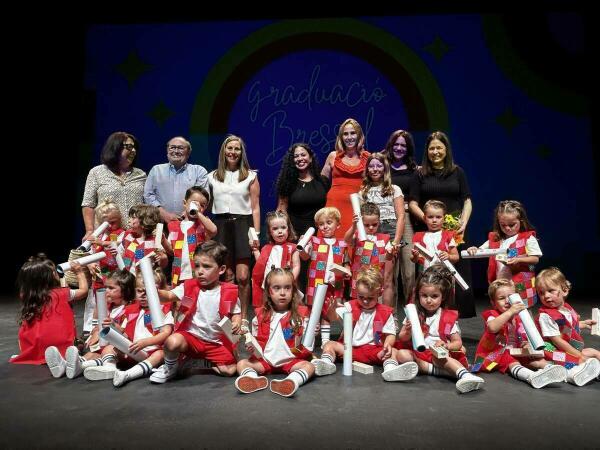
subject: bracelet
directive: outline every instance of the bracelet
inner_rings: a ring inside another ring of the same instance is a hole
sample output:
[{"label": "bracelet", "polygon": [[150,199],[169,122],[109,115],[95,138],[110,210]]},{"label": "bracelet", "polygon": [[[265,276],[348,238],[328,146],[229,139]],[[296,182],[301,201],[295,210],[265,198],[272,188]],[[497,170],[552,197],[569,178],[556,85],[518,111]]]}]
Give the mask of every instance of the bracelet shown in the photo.
[{"label": "bracelet", "polygon": [[247,319],[243,319],[242,318],[241,323],[244,323],[249,324],[249,321]]}]

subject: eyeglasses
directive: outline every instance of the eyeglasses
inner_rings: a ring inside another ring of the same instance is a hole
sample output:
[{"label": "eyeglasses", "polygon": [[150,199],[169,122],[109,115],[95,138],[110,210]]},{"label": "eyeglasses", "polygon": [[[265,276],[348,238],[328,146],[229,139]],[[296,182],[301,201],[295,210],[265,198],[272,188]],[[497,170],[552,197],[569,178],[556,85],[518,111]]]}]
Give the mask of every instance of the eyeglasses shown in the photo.
[{"label": "eyeglasses", "polygon": [[170,145],[166,148],[170,151],[184,151],[188,148],[186,146],[180,145]]},{"label": "eyeglasses", "polygon": [[122,144],[122,149],[131,150],[135,149],[135,144]]}]

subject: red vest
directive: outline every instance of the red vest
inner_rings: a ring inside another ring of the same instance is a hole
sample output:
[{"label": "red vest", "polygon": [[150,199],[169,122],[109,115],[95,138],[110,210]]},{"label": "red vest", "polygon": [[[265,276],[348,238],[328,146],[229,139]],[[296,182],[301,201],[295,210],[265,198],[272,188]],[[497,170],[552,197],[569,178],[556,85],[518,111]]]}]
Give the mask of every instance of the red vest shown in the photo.
[{"label": "red vest", "polygon": [[182,282],[180,280],[182,261],[182,250],[184,245],[187,245],[190,262],[192,270],[194,269],[193,255],[197,246],[203,243],[206,239],[204,226],[199,221],[193,221],[193,225],[187,230],[187,242],[184,241],[184,234],[180,227],[182,222],[175,220],[168,223],[167,227],[169,232],[168,239],[173,249],[174,255],[172,266],[172,286],[175,287]]},{"label": "red vest", "polygon": [[383,277],[387,254],[385,249],[390,237],[388,234],[378,233],[375,241],[366,240],[364,241],[359,241],[356,238],[352,266],[352,287],[351,298],[356,298],[356,277],[359,270],[365,266],[375,266],[379,268]]},{"label": "red vest", "polygon": [[[263,305],[263,290],[262,286],[267,263],[273,247],[280,244],[276,244],[268,243],[261,250],[260,256],[256,262],[252,272],[252,306],[257,308]],[[280,268],[291,268],[292,264],[292,255],[295,250],[296,244],[287,242],[282,244],[283,250]]]},{"label": "red vest", "polygon": [[[309,267],[308,281],[306,297],[308,305],[312,305],[316,286],[325,283],[325,277],[329,252],[333,251],[333,262],[339,265],[343,265],[344,259],[347,249],[347,245],[345,241],[337,239],[331,247],[327,244],[323,238],[312,236],[311,241],[312,246],[311,259]],[[342,298],[343,294],[343,276],[335,274],[334,298]]]},{"label": "red vest", "polygon": [[131,270],[135,263],[142,259],[145,256],[155,250],[155,242],[153,238],[144,240],[141,244],[137,242],[131,231],[126,231],[122,243],[124,250],[124,254],[122,255],[126,270]]},{"label": "red vest", "polygon": [[[537,296],[535,288],[535,280],[534,265],[523,264],[519,264],[513,267],[513,271],[512,280],[515,285],[515,290],[521,297],[528,307],[530,307],[537,303]],[[535,236],[535,231],[525,231],[518,234],[516,241],[508,247],[508,256],[513,257],[527,255],[526,248],[527,239],[531,236]],[[488,267],[488,282],[490,283],[496,279],[496,261],[494,257],[490,257]],[[500,248],[501,240],[499,240],[495,232],[490,232],[488,235],[489,249],[495,249]]]},{"label": "red vest", "polygon": [[[125,328],[125,333],[130,340],[134,342],[135,336],[135,331],[137,320],[141,311],[142,311],[139,300],[125,307],[124,314],[127,321]],[[155,335],[161,331],[159,330],[153,330],[150,315],[149,308],[147,312],[144,316],[144,323],[149,332]],[[161,305],[163,314],[167,314],[171,308],[171,303]]]},{"label": "red vest", "polygon": [[[450,342],[451,331],[458,318],[459,311],[442,308],[441,316],[439,321],[438,332],[439,337],[443,342],[448,343]],[[449,351],[450,357],[451,357],[459,361],[464,367],[468,368],[468,362],[465,354],[461,351]],[[420,317],[421,323],[421,328],[425,337],[429,336],[429,327],[426,325],[424,320]]]},{"label": "red vest", "polygon": [[[382,329],[389,319],[390,316],[393,312],[393,308],[382,304],[377,304],[375,308],[375,316],[373,322],[373,341],[375,345],[382,345],[383,343]],[[348,302],[351,307],[353,326],[354,327],[359,319],[363,311],[358,300],[352,300]]]},{"label": "red vest", "polygon": [[[541,333],[541,327],[539,321],[540,313],[547,313],[558,325],[562,338],[577,350],[581,352],[584,347],[584,341],[580,333],[578,313],[566,302],[562,305],[570,311],[573,322],[572,326],[564,315],[557,308],[548,308],[541,306],[538,311],[535,321],[538,328]],[[556,348],[547,337],[542,336],[546,342],[546,346],[544,350],[545,359],[564,366],[568,369],[579,363],[579,358],[576,356]]]},{"label": "red vest", "polygon": [[[201,290],[201,286],[197,279],[193,279],[184,281],[184,295],[180,303],[178,320],[175,326],[175,331],[180,329],[185,330],[191,323],[197,308],[198,297]],[[222,282],[220,285],[220,296],[219,313],[221,317],[232,317],[232,311],[236,306],[238,298],[238,286],[234,284]]]},{"label": "red vest", "polygon": [[[291,312],[290,310],[280,321],[281,328],[285,341],[290,349],[294,349],[299,345],[299,340],[302,336],[304,332],[303,324],[291,324]],[[256,337],[262,348],[264,349],[270,337],[270,331],[271,313],[267,317],[263,316],[265,311],[263,307],[255,308],[256,317],[258,324],[258,332]],[[298,306],[298,313],[302,319],[309,317],[309,309],[304,306]],[[299,353],[294,353],[298,359],[305,359],[312,353],[304,349]]]},{"label": "red vest", "polygon": [[[440,242],[437,247],[437,250],[447,252],[449,251],[449,245],[454,237],[455,234],[454,231],[446,230],[442,230],[442,234]],[[430,232],[416,232],[413,236],[412,243],[418,243],[426,248],[424,241],[425,234]],[[425,257],[420,254],[417,261],[417,265],[424,266]]]}]

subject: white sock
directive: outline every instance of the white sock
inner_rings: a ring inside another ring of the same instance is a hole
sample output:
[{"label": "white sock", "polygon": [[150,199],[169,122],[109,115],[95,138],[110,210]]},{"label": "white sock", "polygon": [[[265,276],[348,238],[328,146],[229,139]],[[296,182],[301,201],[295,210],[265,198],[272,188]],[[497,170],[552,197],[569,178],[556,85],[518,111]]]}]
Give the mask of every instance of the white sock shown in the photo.
[{"label": "white sock", "polygon": [[383,363],[383,372],[386,372],[396,367],[398,367],[398,362],[391,358],[386,360]]},{"label": "white sock", "polygon": [[145,361],[139,363],[126,371],[126,376],[128,380],[131,380],[143,377],[143,376],[147,376],[151,373],[153,366],[147,358]]},{"label": "white sock", "polygon": [[459,368],[456,372],[456,375],[457,379],[460,379],[465,376],[469,374],[470,374],[464,367],[463,368]]},{"label": "white sock", "polygon": [[112,354],[109,354],[102,356],[101,360],[102,362],[102,366],[111,366],[116,367],[117,360],[116,355]]},{"label": "white sock", "polygon": [[322,345],[330,341],[330,332],[331,326],[328,324],[321,324],[321,339]]},{"label": "white sock", "polygon": [[258,374],[255,369],[248,367],[249,368],[245,368],[240,374],[240,377],[245,376],[247,376],[253,378],[258,378]]},{"label": "white sock", "polygon": [[333,364],[334,362],[334,357],[331,355],[327,353],[323,353],[321,356],[321,360],[322,359],[329,362]]},{"label": "white sock", "polygon": [[519,365],[517,365],[510,369],[510,374],[515,378],[522,381],[529,382],[534,373],[535,372],[523,366]]},{"label": "white sock", "polygon": [[431,363],[426,363],[428,364],[427,369],[427,374],[431,376],[441,376],[445,374],[445,372],[441,369],[437,367]]},{"label": "white sock", "polygon": [[86,360],[80,357],[82,370],[88,367],[101,366],[102,364],[102,359],[98,359]]},{"label": "white sock", "polygon": [[178,356],[177,356],[174,358],[173,359],[168,357],[165,351],[164,362],[164,363],[166,367],[169,371],[173,370],[177,365],[178,361]]},{"label": "white sock", "polygon": [[287,376],[286,379],[290,379],[294,381],[298,387],[302,385],[308,381],[309,377],[308,373],[303,369],[296,369]]}]

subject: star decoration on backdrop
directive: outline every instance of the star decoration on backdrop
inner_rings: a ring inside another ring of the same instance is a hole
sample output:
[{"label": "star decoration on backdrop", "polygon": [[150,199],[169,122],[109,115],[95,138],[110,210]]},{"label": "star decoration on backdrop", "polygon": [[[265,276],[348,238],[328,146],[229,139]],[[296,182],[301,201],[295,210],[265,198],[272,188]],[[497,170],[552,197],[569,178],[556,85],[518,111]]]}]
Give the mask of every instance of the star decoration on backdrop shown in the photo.
[{"label": "star decoration on backdrop", "polygon": [[429,53],[434,57],[437,62],[440,62],[443,57],[449,52],[450,48],[439,36],[436,36],[434,40],[429,44],[423,47],[423,50]]},{"label": "star decoration on backdrop", "polygon": [[496,117],[495,122],[503,127],[508,135],[511,135],[514,128],[523,121],[518,117],[513,114],[512,110],[509,106],[503,113]]},{"label": "star decoration on backdrop", "polygon": [[151,118],[153,118],[159,127],[162,127],[166,121],[172,117],[175,113],[167,107],[165,103],[161,100],[148,114]]},{"label": "star decoration on backdrop", "polygon": [[116,71],[125,78],[128,82],[130,89],[136,81],[145,73],[151,70],[153,66],[142,61],[136,53],[135,51],[131,51],[125,60],[116,66]]}]

